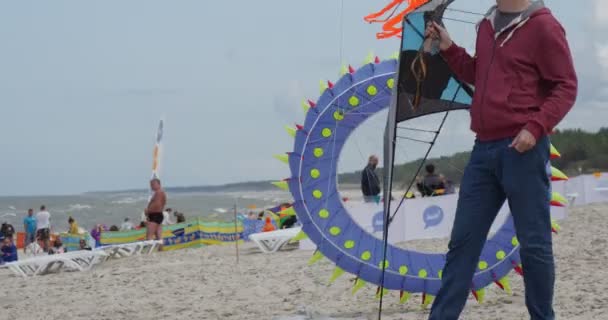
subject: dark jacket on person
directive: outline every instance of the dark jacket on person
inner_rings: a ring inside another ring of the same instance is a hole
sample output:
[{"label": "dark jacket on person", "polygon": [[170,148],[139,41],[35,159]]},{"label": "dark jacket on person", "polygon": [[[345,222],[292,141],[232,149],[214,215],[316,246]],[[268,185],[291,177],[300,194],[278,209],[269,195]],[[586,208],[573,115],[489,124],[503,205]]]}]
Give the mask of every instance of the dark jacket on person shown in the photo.
[{"label": "dark jacket on person", "polygon": [[367,165],[362,173],[361,182],[361,189],[364,196],[375,196],[379,195],[381,191],[380,186],[380,182],[375,170],[371,165]]},{"label": "dark jacket on person", "polygon": [[577,77],[564,29],[542,2],[538,0],[503,30],[494,30],[495,6],[479,25],[476,44],[475,57],[471,57],[464,49],[454,44],[449,48],[441,53],[452,70],[460,80],[475,86],[475,92],[471,107],[471,127],[480,141],[490,141],[515,137],[522,129],[526,129],[538,139],[547,134],[560,122],[572,107],[577,95]]},{"label": "dark jacket on person", "polygon": [[1,250],[2,254],[2,256],[1,260],[4,262],[10,262],[17,261],[18,259],[17,249],[15,245],[13,244],[12,244],[8,246],[2,246]]}]

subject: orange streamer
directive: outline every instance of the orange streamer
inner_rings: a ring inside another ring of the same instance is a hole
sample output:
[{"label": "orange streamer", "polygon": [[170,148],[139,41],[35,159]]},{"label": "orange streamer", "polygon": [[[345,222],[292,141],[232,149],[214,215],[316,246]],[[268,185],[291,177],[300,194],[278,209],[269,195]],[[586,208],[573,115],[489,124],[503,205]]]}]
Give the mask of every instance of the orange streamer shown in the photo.
[{"label": "orange streamer", "polygon": [[[382,30],[383,31],[376,34],[377,39],[385,39],[393,37],[397,37],[401,38],[402,34],[402,28],[401,24],[405,16],[410,13],[429,2],[431,0],[391,0],[393,1],[379,11],[364,17],[364,21],[371,23],[383,23]],[[393,9],[397,9],[403,2],[407,2],[407,7],[398,14],[384,19],[378,19]]]}]

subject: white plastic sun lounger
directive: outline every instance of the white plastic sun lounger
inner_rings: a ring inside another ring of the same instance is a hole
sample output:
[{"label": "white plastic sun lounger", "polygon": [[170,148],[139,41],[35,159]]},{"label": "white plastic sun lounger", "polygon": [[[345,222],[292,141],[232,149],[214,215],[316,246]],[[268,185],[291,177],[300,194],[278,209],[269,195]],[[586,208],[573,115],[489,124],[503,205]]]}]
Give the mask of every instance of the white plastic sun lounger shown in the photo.
[{"label": "white plastic sun lounger", "polygon": [[75,251],[61,254],[37,256],[5,264],[3,267],[7,268],[17,275],[24,277],[34,276],[61,271],[65,269],[77,271],[84,271],[89,270],[95,265],[105,260],[106,252],[84,251]]},{"label": "white plastic sun lounger", "polygon": [[108,254],[108,258],[121,258],[135,255],[144,254],[149,254],[153,252],[162,244],[162,240],[147,240],[145,241],[140,241],[131,243],[108,245],[97,249],[105,252]]},{"label": "white plastic sun lounger", "polygon": [[300,227],[293,227],[295,228],[284,229],[275,231],[252,234],[248,238],[255,243],[263,253],[273,253],[279,250],[299,233],[303,229]]}]

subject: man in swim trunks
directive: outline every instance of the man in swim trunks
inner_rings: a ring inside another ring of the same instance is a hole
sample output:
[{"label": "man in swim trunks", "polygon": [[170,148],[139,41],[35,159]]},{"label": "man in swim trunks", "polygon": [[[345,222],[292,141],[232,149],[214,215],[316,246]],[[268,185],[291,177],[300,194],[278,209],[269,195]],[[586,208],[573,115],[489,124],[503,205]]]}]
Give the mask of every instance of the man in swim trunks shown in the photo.
[{"label": "man in swim trunks", "polygon": [[162,230],[163,214],[164,208],[166,204],[166,195],[164,191],[161,186],[161,183],[159,179],[155,178],[150,181],[150,185],[151,189],[154,193],[145,211],[146,216],[148,221],[147,228],[147,240],[162,240]]}]

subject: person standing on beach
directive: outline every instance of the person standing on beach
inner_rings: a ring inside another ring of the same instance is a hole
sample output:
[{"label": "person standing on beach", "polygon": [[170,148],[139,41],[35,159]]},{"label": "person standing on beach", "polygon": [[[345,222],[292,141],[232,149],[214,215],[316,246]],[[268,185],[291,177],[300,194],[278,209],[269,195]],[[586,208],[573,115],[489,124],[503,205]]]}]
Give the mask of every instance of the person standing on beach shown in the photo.
[{"label": "person standing on beach", "polygon": [[154,193],[145,211],[146,216],[148,221],[147,228],[147,240],[162,240],[162,224],[164,216],[163,217],[164,208],[166,204],[166,195],[161,186],[161,181],[156,178],[150,181],[150,185],[151,189]]},{"label": "person standing on beach", "polygon": [[51,216],[44,205],[42,205],[39,212],[36,215],[37,237],[43,241],[44,245],[43,250],[47,253],[50,247],[50,218]]},{"label": "person standing on beach", "polygon": [[25,241],[24,248],[27,248],[29,244],[34,243],[36,240],[36,229],[37,231],[36,223],[36,219],[33,215],[33,209],[30,208],[28,211],[27,216],[24,218],[23,223],[24,221]]},{"label": "person standing on beach", "polygon": [[431,309],[430,320],[457,320],[472,289],[472,281],[481,252],[492,224],[503,204],[507,199],[513,217],[523,270],[526,306],[532,320],[555,320],[553,305],[555,270],[552,243],[550,204],[550,182],[545,170],[549,157],[550,142],[547,136],[572,108],[576,99],[578,82],[565,32],[561,25],[541,1],[519,0],[499,0],[478,25],[475,57],[471,56],[462,48],[453,43],[446,29],[435,22],[427,26],[426,35],[438,41],[441,53],[452,70],[460,80],[476,86],[471,111],[471,128],[476,134],[476,141],[463,177],[440,290]]},{"label": "person standing on beach", "polygon": [[361,189],[365,202],[374,202],[378,203],[380,198],[380,191],[381,193],[380,183],[379,179],[375,171],[379,161],[378,157],[374,155],[371,155],[368,160],[368,163],[362,172],[361,179]]}]

